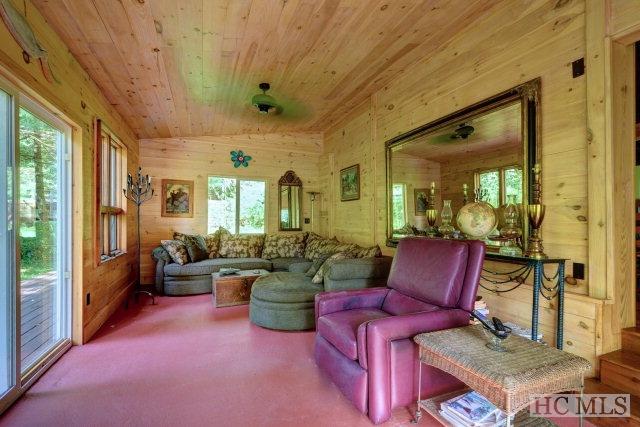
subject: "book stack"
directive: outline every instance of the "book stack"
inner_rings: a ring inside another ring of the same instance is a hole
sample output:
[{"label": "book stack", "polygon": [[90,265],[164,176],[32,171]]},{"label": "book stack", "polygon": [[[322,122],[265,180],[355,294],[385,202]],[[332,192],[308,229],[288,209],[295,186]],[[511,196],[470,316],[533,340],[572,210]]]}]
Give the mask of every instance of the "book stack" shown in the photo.
[{"label": "book stack", "polygon": [[461,395],[445,401],[441,403],[439,413],[446,420],[455,426],[468,427],[492,427],[506,425],[506,414],[474,390]]},{"label": "book stack", "polygon": [[[518,335],[528,339],[531,339],[532,330],[530,328],[526,328],[514,323],[510,322],[505,322],[504,325],[512,329],[512,334]],[[542,341],[543,336],[542,332],[538,331],[537,336],[537,341]]]}]

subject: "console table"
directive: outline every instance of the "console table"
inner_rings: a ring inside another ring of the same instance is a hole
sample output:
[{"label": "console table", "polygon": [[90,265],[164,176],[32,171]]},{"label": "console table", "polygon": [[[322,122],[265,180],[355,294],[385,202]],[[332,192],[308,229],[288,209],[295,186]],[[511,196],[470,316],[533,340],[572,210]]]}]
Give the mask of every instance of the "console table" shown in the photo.
[{"label": "console table", "polygon": [[[419,372],[418,384],[422,384],[422,364],[428,364],[452,375],[483,396],[507,414],[507,426],[511,425],[511,417],[527,407],[538,396],[567,391],[578,391],[582,394],[584,373],[591,368],[590,362],[583,358],[516,335],[511,336],[502,343],[507,351],[497,352],[485,347],[488,339],[480,324],[420,334],[413,338],[419,348]],[[443,400],[442,395],[422,401],[419,390],[415,422],[419,421],[424,409],[437,419],[443,421],[438,412],[439,402]],[[582,425],[582,417],[580,413],[580,425]],[[537,418],[544,425],[543,419]]]},{"label": "console table", "polygon": [[[488,252],[484,259],[503,263],[516,264],[517,268],[507,271],[496,271],[483,267],[482,280],[494,285],[500,285],[510,283],[514,284],[508,289],[502,289],[492,288],[480,282],[480,286],[484,289],[498,294],[512,291],[524,284],[527,278],[533,273],[533,299],[532,304],[531,339],[536,340],[538,333],[538,325],[540,296],[548,300],[558,297],[556,336],[556,348],[563,349],[564,297],[565,265],[566,259],[558,258],[535,259],[521,256],[506,255]],[[555,265],[555,275],[547,276],[544,269],[545,265]]]}]

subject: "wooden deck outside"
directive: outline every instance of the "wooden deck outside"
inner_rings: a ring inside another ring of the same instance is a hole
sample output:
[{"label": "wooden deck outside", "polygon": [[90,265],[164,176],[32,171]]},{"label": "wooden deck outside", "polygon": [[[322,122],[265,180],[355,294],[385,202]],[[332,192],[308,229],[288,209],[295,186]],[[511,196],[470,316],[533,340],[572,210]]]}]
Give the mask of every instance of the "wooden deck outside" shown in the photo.
[{"label": "wooden deck outside", "polygon": [[58,340],[55,326],[54,299],[54,292],[56,281],[56,273],[52,272],[21,282],[21,365],[23,371],[28,368]]}]

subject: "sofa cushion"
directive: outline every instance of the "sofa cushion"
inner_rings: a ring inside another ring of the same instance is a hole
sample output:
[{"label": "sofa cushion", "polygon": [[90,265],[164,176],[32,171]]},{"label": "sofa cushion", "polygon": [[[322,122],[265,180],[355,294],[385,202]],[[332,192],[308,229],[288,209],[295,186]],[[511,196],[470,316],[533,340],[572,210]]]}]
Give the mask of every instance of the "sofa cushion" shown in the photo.
[{"label": "sofa cushion", "polygon": [[173,262],[178,264],[183,265],[189,262],[188,254],[187,249],[185,245],[182,241],[176,240],[162,240],[161,243],[162,247],[167,251]]},{"label": "sofa cushion", "polygon": [[259,258],[218,258],[214,259],[208,259],[198,262],[181,265],[172,263],[164,266],[164,274],[167,276],[194,276],[210,274],[218,271],[222,268],[238,268],[244,270],[260,269],[271,270],[272,266],[271,262],[267,260]]},{"label": "sofa cushion", "polygon": [[280,272],[276,272],[268,275],[262,276],[255,281],[252,287],[251,296],[260,300],[272,302],[277,302],[300,303],[314,301],[315,295],[323,290],[322,285],[313,284],[310,278],[305,276],[304,273]]},{"label": "sofa cushion", "polygon": [[358,345],[357,341],[358,329],[360,326],[371,320],[387,317],[390,315],[381,310],[372,308],[354,309],[341,311],[325,315],[318,318],[317,323],[317,333],[339,350],[343,354],[351,360],[358,360]]},{"label": "sofa cushion", "polygon": [[272,262],[273,270],[276,271],[289,271],[289,267],[294,264],[301,263],[307,263],[307,260],[301,257],[278,257],[270,260]]},{"label": "sofa cushion", "polygon": [[307,233],[297,233],[293,234],[267,234],[265,237],[262,257],[267,259],[282,258],[300,258],[304,257],[305,251],[305,244],[307,237]]},{"label": "sofa cushion", "polygon": [[456,307],[459,299],[465,277],[468,255],[468,243],[461,241],[438,239],[431,239],[427,246],[423,237],[402,238],[398,245],[388,280],[388,287],[395,289],[404,294],[441,307]]},{"label": "sofa cushion", "polygon": [[221,234],[220,252],[220,256],[226,258],[254,258],[261,257],[264,241],[264,235],[241,235]]},{"label": "sofa cushion", "polygon": [[174,240],[179,240],[183,242],[186,248],[191,262],[195,262],[200,261],[207,259],[209,255],[205,241],[203,237],[199,235],[192,235],[180,233],[174,233]]}]

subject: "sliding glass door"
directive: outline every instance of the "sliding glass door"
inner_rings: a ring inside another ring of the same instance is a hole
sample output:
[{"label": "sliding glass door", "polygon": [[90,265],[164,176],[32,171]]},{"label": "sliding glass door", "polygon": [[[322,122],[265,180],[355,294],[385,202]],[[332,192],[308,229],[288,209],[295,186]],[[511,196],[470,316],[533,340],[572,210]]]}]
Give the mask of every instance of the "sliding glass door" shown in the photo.
[{"label": "sliding glass door", "polygon": [[57,346],[70,338],[70,283],[69,248],[69,227],[70,213],[68,209],[69,181],[69,151],[68,147],[69,131],[68,126],[34,103],[22,100],[19,111],[19,225],[20,260],[21,370],[25,375]]},{"label": "sliding glass door", "polygon": [[70,126],[39,104],[24,95],[0,78],[0,309],[0,413],[14,400],[58,357],[71,346],[71,187]]}]

